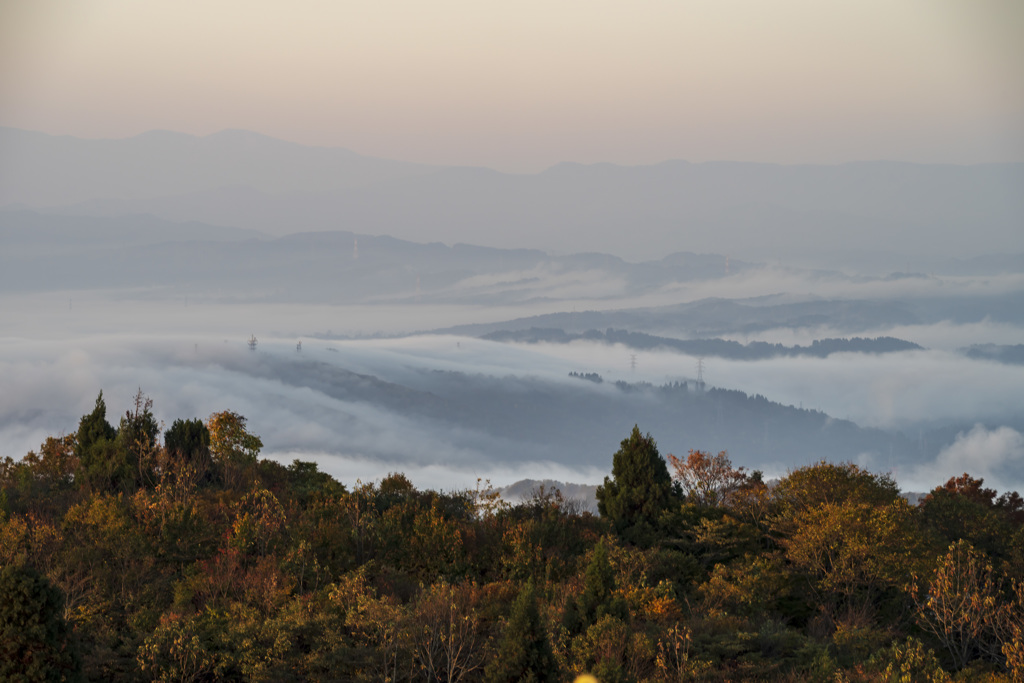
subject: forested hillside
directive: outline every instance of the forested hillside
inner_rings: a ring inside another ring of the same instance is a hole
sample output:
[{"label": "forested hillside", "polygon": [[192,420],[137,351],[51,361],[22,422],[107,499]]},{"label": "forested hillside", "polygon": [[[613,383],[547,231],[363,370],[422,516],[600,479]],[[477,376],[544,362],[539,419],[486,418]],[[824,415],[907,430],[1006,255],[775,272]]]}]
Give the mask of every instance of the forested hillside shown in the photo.
[{"label": "forested hillside", "polygon": [[921,345],[891,337],[880,337],[868,339],[857,337],[851,339],[839,338],[817,339],[807,346],[786,346],[781,344],[755,341],[744,344],[731,340],[719,339],[676,339],[609,328],[606,332],[591,330],[578,334],[568,333],[560,329],[531,328],[527,330],[509,331],[505,330],[482,335],[483,339],[504,342],[537,343],[568,343],[579,340],[596,341],[611,344],[619,344],[636,349],[670,349],[696,356],[712,356],[742,360],[753,360],[786,356],[806,356],[822,358],[834,353],[887,353],[922,349]]},{"label": "forested hillside", "polygon": [[340,482],[305,461],[285,465],[259,458],[262,442],[242,416],[230,411],[158,425],[141,390],[131,408],[111,422],[102,393],[71,434],[51,438],[20,460],[0,460],[0,680],[203,681],[563,681],[588,671],[603,681],[1020,681],[1024,676],[1024,499],[1012,491],[999,495],[968,474],[940,483],[916,507],[906,503],[891,476],[828,460],[795,470],[769,486],[760,473],[733,466],[726,452],[662,456],[653,437],[636,427],[604,455],[610,472],[598,492],[599,516],[592,515],[553,490],[539,489],[525,502],[510,506],[484,481],[475,490],[421,491],[400,472],[375,482]]}]

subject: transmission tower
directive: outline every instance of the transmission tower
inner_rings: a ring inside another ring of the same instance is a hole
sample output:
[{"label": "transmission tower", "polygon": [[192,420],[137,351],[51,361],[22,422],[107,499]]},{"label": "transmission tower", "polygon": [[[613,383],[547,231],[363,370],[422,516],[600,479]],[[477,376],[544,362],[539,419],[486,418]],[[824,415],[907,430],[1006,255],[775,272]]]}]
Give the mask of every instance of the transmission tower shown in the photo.
[{"label": "transmission tower", "polygon": [[297,352],[301,352],[302,348],[302,342],[300,341],[298,341],[296,346],[296,350]]},{"label": "transmission tower", "polygon": [[698,358],[697,365],[697,387],[699,391],[703,391],[705,385],[703,377],[703,372],[704,364],[702,356],[701,358]]},{"label": "transmission tower", "polygon": [[631,371],[634,372],[636,371],[637,359],[637,355],[634,353],[630,355],[630,363]]},{"label": "transmission tower", "polygon": [[256,336],[252,335],[247,342],[248,348],[249,346],[250,351],[255,351],[257,346],[257,341]]},{"label": "transmission tower", "polygon": [[358,238],[354,237],[353,260],[358,260],[359,256],[358,251]]}]

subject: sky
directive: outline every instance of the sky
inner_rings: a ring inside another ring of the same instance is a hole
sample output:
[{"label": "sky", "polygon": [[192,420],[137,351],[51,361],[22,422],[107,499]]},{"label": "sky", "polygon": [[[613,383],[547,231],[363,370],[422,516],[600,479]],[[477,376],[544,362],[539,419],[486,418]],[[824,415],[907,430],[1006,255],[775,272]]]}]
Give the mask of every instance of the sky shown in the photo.
[{"label": "sky", "polygon": [[89,138],[121,138],[160,128],[202,135],[237,127],[309,145],[345,147],[366,155],[440,164],[480,165],[512,172],[533,172],[562,161],[646,164],[668,159],[827,163],[872,159],[954,163],[1023,161],[1024,149],[1024,4],[1016,0],[860,0],[851,3],[810,0],[639,0],[630,3],[589,0],[495,2],[491,0],[379,1],[301,0],[287,4],[267,0],[0,0],[0,125]]}]

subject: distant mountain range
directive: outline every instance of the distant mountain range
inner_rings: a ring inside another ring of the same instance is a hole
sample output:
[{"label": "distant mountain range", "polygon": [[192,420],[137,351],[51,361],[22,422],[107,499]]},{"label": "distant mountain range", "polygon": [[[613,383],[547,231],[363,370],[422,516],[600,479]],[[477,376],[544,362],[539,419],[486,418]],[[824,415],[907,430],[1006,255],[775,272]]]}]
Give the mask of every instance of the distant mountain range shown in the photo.
[{"label": "distant mountain range", "polygon": [[538,174],[508,174],[480,168],[445,168],[368,158],[343,149],[306,147],[243,131],[228,131],[204,137],[157,131],[123,140],[85,140],[0,128],[0,206],[45,209],[92,215],[149,214],[172,221],[193,221],[258,230],[276,235],[308,231],[339,230],[422,241],[466,242],[494,247],[531,247],[558,252],[601,251],[634,260],[651,260],[673,251],[714,252],[748,258],[792,258],[804,254],[831,254],[835,263],[877,259],[880,252],[899,252],[916,262],[954,257],[965,259],[987,253],[1024,251],[1024,164],[932,165],[886,162],[791,166],[724,162],[693,164],[678,160],[647,166],[561,164]]},{"label": "distant mountain range", "polygon": [[[0,288],[12,291],[112,288],[178,287],[194,293],[211,290],[252,291],[284,301],[317,301],[344,302],[427,297],[432,303],[470,298],[476,303],[519,300],[542,295],[537,275],[594,271],[622,282],[623,294],[647,291],[672,283],[720,278],[747,270],[752,264],[714,254],[675,253],[654,261],[635,264],[610,255],[589,253],[555,256],[534,249],[501,249],[463,244],[424,243],[344,231],[298,233],[276,238],[257,231],[192,222],[176,223],[147,214],[105,217],[46,214],[25,210],[0,210]],[[497,281],[451,289],[458,282],[482,274],[501,275]]]},{"label": "distant mountain range", "polygon": [[[852,334],[900,325],[915,325],[950,321],[958,323],[980,322],[985,320],[1019,324],[1024,323],[1024,308],[1020,304],[1020,292],[1013,291],[985,296],[967,296],[940,298],[874,299],[812,299],[800,301],[788,301],[774,297],[735,300],[719,298],[707,298],[685,303],[662,306],[550,313],[490,323],[468,324],[439,329],[434,332],[471,336],[504,335],[509,339],[520,333],[528,340],[533,329],[561,330],[568,335],[582,335],[591,330],[626,330],[658,336],[683,336],[689,339],[700,339],[731,334],[755,334],[778,328],[798,329],[824,327]],[[654,343],[640,336],[635,338],[638,343]]]},{"label": "distant mountain range", "polygon": [[26,206],[47,207],[92,203],[97,207],[105,203],[131,202],[217,191],[233,192],[245,187],[251,192],[271,194],[315,194],[353,188],[435,172],[435,167],[365,157],[345,149],[307,147],[246,131],[229,130],[203,137],[167,131],[153,131],[125,139],[82,139],[0,127],[0,205],[22,204]]},{"label": "distant mountain range", "polygon": [[[734,334],[756,334],[772,328],[829,327],[842,334],[854,335],[898,325],[924,324],[943,321],[1024,323],[1019,291],[996,288],[984,295],[958,291],[942,297],[941,281],[923,274],[894,273],[880,277],[848,276],[838,272],[787,270],[807,280],[810,288],[817,282],[843,283],[847,286],[877,285],[878,298],[792,296],[768,289],[764,296],[729,299],[708,297],[673,305],[641,307],[628,298],[663,292],[690,283],[747,274],[756,279],[762,271],[769,284],[776,276],[761,265],[714,254],[674,253],[655,260],[634,263],[600,252],[556,255],[533,249],[502,249],[459,243],[450,246],[342,231],[299,233],[276,238],[250,229],[168,221],[150,215],[80,216],[0,209],[0,291],[13,292],[113,289],[149,290],[201,300],[331,303],[368,303],[516,305],[558,301],[593,302],[585,309],[543,314],[488,323],[462,325],[433,331],[478,336],[501,334],[527,342],[532,329],[559,330],[568,336],[609,329],[692,340]],[[896,298],[883,292],[900,283],[925,286],[919,294]],[[660,340],[635,337],[628,342],[634,345],[665,344]],[[1012,254],[995,262],[1012,269]],[[984,260],[975,260],[975,267],[987,274]],[[967,269],[967,262],[957,261],[955,267]]]}]

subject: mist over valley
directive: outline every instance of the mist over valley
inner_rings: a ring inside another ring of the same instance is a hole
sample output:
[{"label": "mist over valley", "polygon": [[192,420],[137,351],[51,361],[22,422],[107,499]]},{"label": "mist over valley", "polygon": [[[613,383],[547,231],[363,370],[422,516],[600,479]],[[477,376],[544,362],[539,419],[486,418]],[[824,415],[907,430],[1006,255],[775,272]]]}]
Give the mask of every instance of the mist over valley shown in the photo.
[{"label": "mist over valley", "polygon": [[[1024,248],[1021,243],[1017,166],[967,167],[791,167],[670,165],[650,168],[559,167],[535,176],[488,175],[483,169],[439,169],[301,147],[239,132],[201,138],[159,133],[121,141],[80,141],[5,130],[0,140],[33,163],[6,167],[5,206],[0,206],[0,377],[6,390],[0,408],[1,455],[20,457],[49,434],[72,431],[100,389],[117,411],[141,386],[164,421],[230,409],[245,415],[264,441],[266,458],[312,460],[343,481],[378,478],[396,470],[434,487],[471,486],[479,476],[504,485],[523,478],[599,483],[619,440],[636,424],[656,438],[665,452],[728,451],[734,463],[775,476],[824,458],[891,472],[905,489],[920,490],[967,470],[1004,489],[1024,483],[1024,369],[1015,355],[1024,329]],[[872,257],[853,241],[814,251],[801,224],[751,203],[755,194],[799,205],[820,233],[865,237],[836,212],[859,203],[866,209],[857,220],[903,236]],[[933,197],[959,206],[942,221],[973,221],[983,236],[971,249],[937,238]],[[628,224],[634,248],[601,253],[619,244],[611,223]],[[423,210],[410,191],[439,209],[469,211],[457,219]],[[217,213],[188,193],[210,193],[232,211]],[[737,246],[725,252],[671,251],[672,245]],[[919,188],[899,203],[885,196],[908,183]],[[252,193],[279,193],[272,211]],[[773,249],[758,247],[758,234],[772,235]],[[738,205],[750,209],[747,222],[734,220]],[[511,205],[532,207],[534,215],[507,211]],[[66,182],[46,184],[57,166]]]}]

